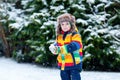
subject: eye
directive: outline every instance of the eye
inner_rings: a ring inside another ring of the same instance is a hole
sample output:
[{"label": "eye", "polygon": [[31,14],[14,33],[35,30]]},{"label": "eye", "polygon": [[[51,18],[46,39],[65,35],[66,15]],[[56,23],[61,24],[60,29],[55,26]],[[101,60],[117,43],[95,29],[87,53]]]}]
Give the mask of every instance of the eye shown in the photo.
[{"label": "eye", "polygon": [[63,26],[65,24],[62,23],[61,25]]},{"label": "eye", "polygon": [[67,21],[66,25],[70,25],[69,21],[68,23]]}]

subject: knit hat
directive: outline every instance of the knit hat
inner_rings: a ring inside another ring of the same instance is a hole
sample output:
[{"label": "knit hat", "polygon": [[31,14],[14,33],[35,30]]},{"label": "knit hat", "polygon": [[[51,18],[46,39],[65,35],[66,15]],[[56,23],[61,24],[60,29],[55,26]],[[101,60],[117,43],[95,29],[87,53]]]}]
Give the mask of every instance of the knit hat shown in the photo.
[{"label": "knit hat", "polygon": [[72,23],[76,24],[75,23],[75,17],[68,13],[64,13],[66,14],[63,14],[59,16],[58,16],[57,20],[58,24],[62,23],[63,22],[67,22],[65,21]]}]

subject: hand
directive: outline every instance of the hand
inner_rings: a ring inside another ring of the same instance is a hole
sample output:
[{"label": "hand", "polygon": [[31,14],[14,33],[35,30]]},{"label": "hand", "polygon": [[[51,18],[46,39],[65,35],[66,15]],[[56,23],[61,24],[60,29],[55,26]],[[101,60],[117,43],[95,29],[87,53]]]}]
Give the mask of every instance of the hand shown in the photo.
[{"label": "hand", "polygon": [[54,44],[51,44],[49,47],[49,50],[54,54],[58,54],[57,52],[57,48],[58,47],[54,46]]}]

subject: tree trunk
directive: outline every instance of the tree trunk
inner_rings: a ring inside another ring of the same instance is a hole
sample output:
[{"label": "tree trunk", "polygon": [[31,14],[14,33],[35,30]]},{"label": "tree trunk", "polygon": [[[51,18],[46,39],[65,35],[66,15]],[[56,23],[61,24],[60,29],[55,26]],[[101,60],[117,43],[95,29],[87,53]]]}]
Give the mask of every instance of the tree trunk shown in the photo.
[{"label": "tree trunk", "polygon": [[9,48],[8,43],[6,39],[4,30],[2,26],[0,24],[0,37],[3,42],[4,48],[4,50],[3,51],[6,57],[10,57],[10,53],[9,50],[10,52]]}]

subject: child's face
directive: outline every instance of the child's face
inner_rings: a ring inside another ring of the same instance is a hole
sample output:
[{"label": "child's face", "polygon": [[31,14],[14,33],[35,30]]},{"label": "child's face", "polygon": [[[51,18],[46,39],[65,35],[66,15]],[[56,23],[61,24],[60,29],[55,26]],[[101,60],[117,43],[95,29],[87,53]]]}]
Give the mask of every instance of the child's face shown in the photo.
[{"label": "child's face", "polygon": [[69,22],[63,22],[60,24],[61,26],[62,31],[66,32],[70,30],[71,26]]}]

